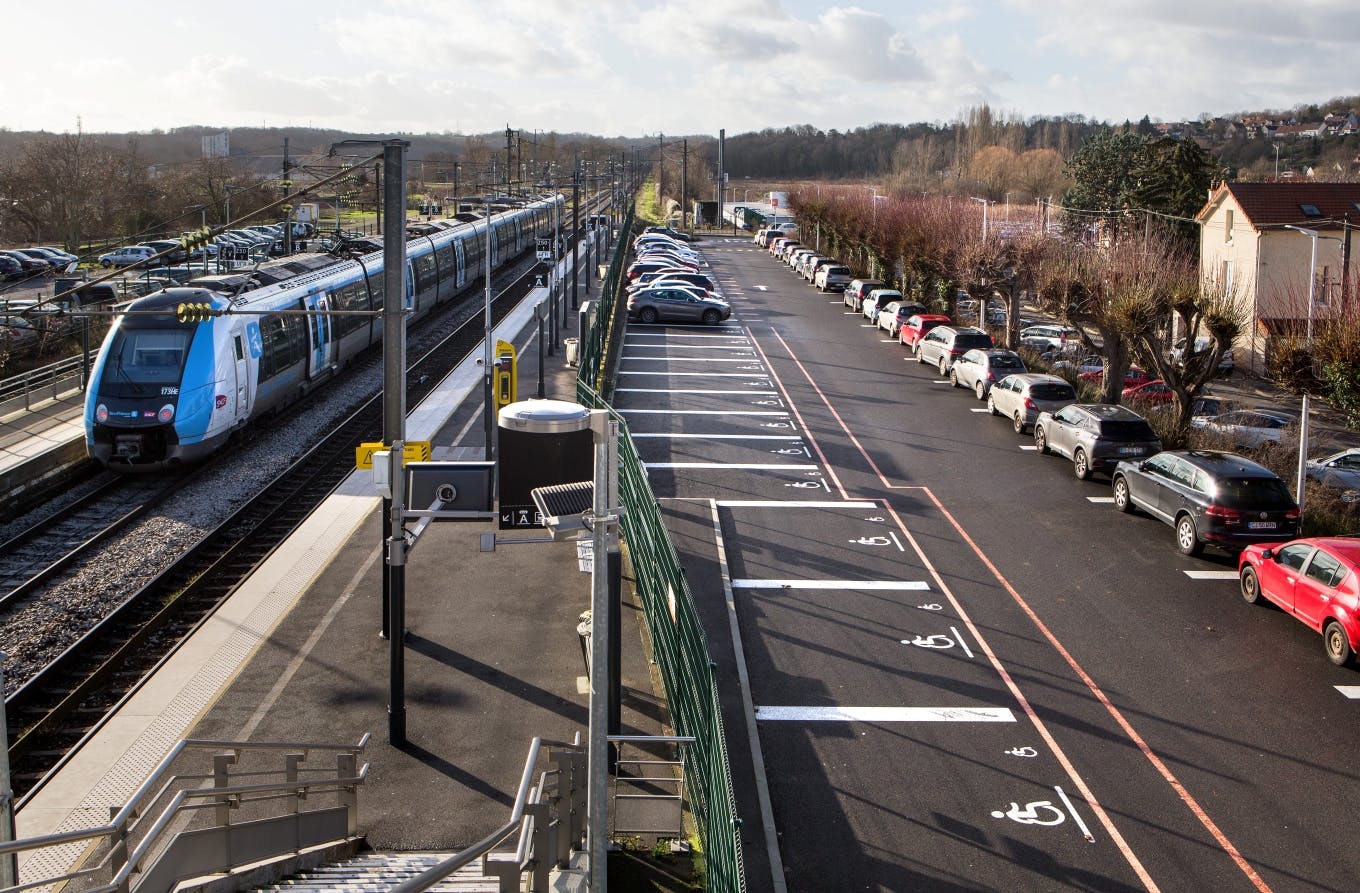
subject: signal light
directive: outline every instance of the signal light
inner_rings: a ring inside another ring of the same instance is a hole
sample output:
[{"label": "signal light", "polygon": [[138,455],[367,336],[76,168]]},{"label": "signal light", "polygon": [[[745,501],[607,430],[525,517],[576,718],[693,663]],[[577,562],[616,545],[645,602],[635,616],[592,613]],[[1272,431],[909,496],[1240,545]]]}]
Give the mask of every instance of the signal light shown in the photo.
[{"label": "signal light", "polygon": [[177,305],[176,314],[178,321],[182,323],[189,323],[204,322],[213,317],[220,316],[222,311],[215,309],[210,302],[185,302]]}]

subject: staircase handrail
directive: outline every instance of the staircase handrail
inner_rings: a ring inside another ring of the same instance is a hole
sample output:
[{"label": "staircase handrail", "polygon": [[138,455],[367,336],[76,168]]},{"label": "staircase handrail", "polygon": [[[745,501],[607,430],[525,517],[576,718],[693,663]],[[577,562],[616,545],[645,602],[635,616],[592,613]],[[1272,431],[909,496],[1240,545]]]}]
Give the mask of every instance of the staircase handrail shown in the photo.
[{"label": "staircase handrail", "polygon": [[507,822],[476,843],[445,859],[423,872],[391,888],[390,893],[421,893],[475,860],[489,853],[513,834],[517,829],[521,829],[521,840],[516,852],[518,863],[522,866],[527,858],[528,839],[522,827],[531,795],[542,796],[543,786],[533,787],[534,771],[542,746],[580,749],[580,736],[578,732],[573,743],[545,741],[537,735],[531,742],[510,816]]}]

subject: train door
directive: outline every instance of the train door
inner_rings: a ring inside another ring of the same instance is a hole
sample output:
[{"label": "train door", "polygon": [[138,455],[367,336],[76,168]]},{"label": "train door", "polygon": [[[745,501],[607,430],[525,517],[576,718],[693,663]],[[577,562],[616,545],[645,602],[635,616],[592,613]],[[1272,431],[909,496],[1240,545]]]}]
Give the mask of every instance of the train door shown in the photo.
[{"label": "train door", "polygon": [[234,421],[239,424],[247,419],[250,413],[250,382],[245,340],[245,333],[239,329],[232,333],[232,348],[234,352],[235,390],[235,400]]},{"label": "train door", "polygon": [[412,262],[408,260],[405,266],[405,308],[408,312],[416,310],[415,289],[415,282],[414,271]]},{"label": "train door", "polygon": [[335,364],[335,349],[330,318],[327,314],[329,307],[328,296],[324,293],[304,297],[303,306],[310,312],[307,318],[311,345],[308,373],[309,378],[316,379],[326,373]]},{"label": "train door", "polygon": [[453,278],[457,289],[461,290],[465,286],[467,281],[466,270],[466,261],[464,247],[464,239],[458,238],[452,244],[455,261],[455,270]]}]

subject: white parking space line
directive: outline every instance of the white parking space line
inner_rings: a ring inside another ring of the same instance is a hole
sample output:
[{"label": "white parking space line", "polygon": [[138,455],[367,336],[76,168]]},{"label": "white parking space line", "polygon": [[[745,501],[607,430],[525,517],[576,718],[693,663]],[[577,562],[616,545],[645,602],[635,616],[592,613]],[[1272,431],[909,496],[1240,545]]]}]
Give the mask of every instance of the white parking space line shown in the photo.
[{"label": "white parking space line", "polygon": [[1238,580],[1238,573],[1235,571],[1221,570],[1212,571],[1208,570],[1187,570],[1183,572],[1191,579],[1198,580]]},{"label": "white parking space line", "polygon": [[922,591],[930,589],[925,581],[894,581],[882,580],[874,581],[852,580],[792,579],[759,579],[743,578],[731,580],[732,588],[743,589],[849,589],[867,591]]},{"label": "white parking space line", "polygon": [[641,332],[628,332],[626,340],[641,338],[655,338],[659,339],[676,338],[700,339],[748,340],[744,334],[723,335],[719,334],[691,333]]},{"label": "white parking space line", "polygon": [[813,464],[784,464],[697,462],[657,463],[644,462],[644,467],[649,470],[656,469],[715,469],[811,471],[819,470],[820,466]]},{"label": "white parking space line", "polygon": [[657,389],[635,388],[619,388],[616,392],[627,393],[653,393],[676,394],[704,394],[727,395],[750,395],[777,396],[777,392],[768,390],[723,390],[701,389]]},{"label": "white parking space line", "polygon": [[896,339],[887,338],[889,339],[880,339],[880,343],[898,343]]},{"label": "white parking space line", "polygon": [[865,501],[789,501],[767,500],[716,500],[716,506],[727,508],[841,508],[850,509],[873,509],[878,507],[876,503]]},{"label": "white parking space line", "polygon": [[1113,496],[1089,496],[1085,498],[1091,503],[1104,504],[1112,504],[1116,501]]},{"label": "white parking space line", "polygon": [[970,408],[969,412],[976,413],[988,413],[991,411],[984,407],[982,408]]},{"label": "white parking space line", "polygon": [[649,344],[624,342],[631,349],[657,349],[661,350],[674,349],[688,349],[693,350],[697,349],[708,350],[739,350],[748,352],[752,351],[749,344],[717,345],[706,345],[690,344],[674,345],[661,343]]},{"label": "white parking space line", "polygon": [[719,410],[687,410],[653,409],[620,408],[615,411],[624,414],[657,414],[680,415],[727,415],[788,417],[789,413],[778,411],[741,411]]},{"label": "white parking space line", "polygon": [[1360,685],[1338,685],[1333,687],[1345,697],[1349,699],[1356,699],[1360,700]]},{"label": "white parking space line", "polygon": [[1015,716],[1009,708],[993,707],[906,707],[836,706],[779,706],[755,706],[756,719],[763,721],[842,722],[1015,722]]},{"label": "white parking space line", "polygon": [[877,326],[872,324],[861,324],[861,326],[859,327],[866,328],[877,328]]},{"label": "white parking space line", "polygon": [[733,363],[753,363],[755,358],[726,358],[704,357],[657,357],[625,356],[620,359],[625,362],[631,361],[676,362],[710,362]]},{"label": "white parking space line", "polygon": [[726,377],[749,378],[770,378],[767,374],[759,372],[737,372],[733,373],[723,372],[677,372],[657,371],[619,370],[620,375],[636,375],[669,376],[678,377],[682,376],[701,377]]},{"label": "white parking space line", "polygon": [[647,438],[690,439],[739,439],[793,441],[800,441],[804,438],[800,435],[767,435],[745,434],[684,434],[662,433],[631,433],[632,439]]},{"label": "white parking space line", "polygon": [[1020,445],[1019,449],[1023,451],[1037,451],[1038,447],[1034,445]]},{"label": "white parking space line", "polygon": [[846,315],[857,316],[862,315],[857,312],[853,311],[847,311],[842,314]]}]

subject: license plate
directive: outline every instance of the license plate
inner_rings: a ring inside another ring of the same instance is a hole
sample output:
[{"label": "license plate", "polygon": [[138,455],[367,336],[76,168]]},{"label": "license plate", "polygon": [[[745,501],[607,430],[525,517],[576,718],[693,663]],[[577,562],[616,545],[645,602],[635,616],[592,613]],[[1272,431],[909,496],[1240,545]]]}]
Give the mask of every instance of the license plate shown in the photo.
[{"label": "license plate", "polygon": [[1145,452],[1144,448],[1138,447],[1120,447],[1117,452],[1121,455],[1141,455]]},{"label": "license plate", "polygon": [[1273,530],[1277,528],[1277,523],[1272,521],[1249,521],[1247,525],[1249,529],[1269,530]]}]

